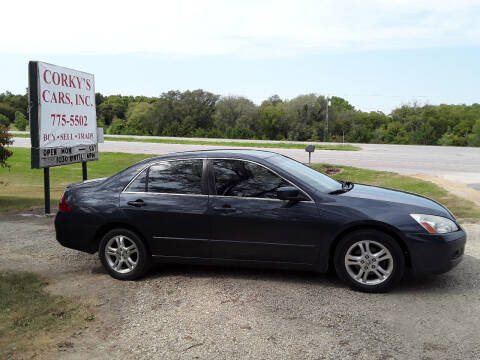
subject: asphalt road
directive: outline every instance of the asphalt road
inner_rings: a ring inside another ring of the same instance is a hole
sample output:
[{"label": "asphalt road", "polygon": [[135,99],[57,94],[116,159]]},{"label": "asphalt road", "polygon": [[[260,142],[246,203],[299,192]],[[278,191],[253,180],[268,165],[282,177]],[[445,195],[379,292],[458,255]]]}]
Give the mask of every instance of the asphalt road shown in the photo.
[{"label": "asphalt road", "polygon": [[[361,151],[347,151],[317,150],[312,155],[312,162],[352,166],[376,170],[391,171],[408,175],[419,174],[435,176],[440,176],[453,181],[460,181],[466,184],[473,184],[480,183],[480,148],[465,147],[402,145],[364,144],[354,144],[361,147]],[[210,149],[229,148],[225,146],[170,144],[156,143],[113,141],[106,141],[98,145],[101,152],[124,152],[128,153],[163,154],[175,152]],[[303,162],[308,162],[308,155],[303,149],[262,149],[280,153]],[[14,146],[23,147],[30,147],[30,138],[14,138]]]},{"label": "asphalt road", "polygon": [[[54,343],[68,342],[72,345],[63,351],[40,354],[36,359],[229,359],[297,359],[326,360],[449,359],[468,360],[480,359],[480,224],[463,224],[469,235],[464,260],[454,269],[446,274],[417,279],[407,277],[389,294],[365,294],[352,291],[330,275],[303,272],[190,266],[156,266],[145,279],[129,282],[115,280],[105,273],[96,254],[91,255],[64,248],[56,242],[52,219],[28,212],[3,214],[0,223],[0,269],[24,270],[36,272],[49,278],[49,291],[66,296],[73,296],[91,305],[97,319],[79,332],[73,330],[55,336]],[[15,353],[14,359],[24,358]]]}]

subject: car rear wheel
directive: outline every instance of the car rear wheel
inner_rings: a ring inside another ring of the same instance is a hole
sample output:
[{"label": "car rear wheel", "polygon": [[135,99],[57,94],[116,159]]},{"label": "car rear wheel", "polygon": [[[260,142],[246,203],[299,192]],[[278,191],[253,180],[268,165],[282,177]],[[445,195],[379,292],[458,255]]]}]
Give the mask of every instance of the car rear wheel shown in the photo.
[{"label": "car rear wheel", "polygon": [[392,289],[403,276],[405,265],[405,258],[402,250],[396,241],[389,235],[380,231],[374,230],[360,230],[348,234],[341,240],[336,249],[334,257],[335,269],[339,277],[353,289],[365,292],[386,292]]},{"label": "car rear wheel", "polygon": [[126,229],[114,229],[105,234],[100,242],[99,251],[100,260],[107,271],[112,277],[122,280],[134,280],[144,275],[148,270],[150,266],[151,258],[144,244],[138,235],[131,231]]}]

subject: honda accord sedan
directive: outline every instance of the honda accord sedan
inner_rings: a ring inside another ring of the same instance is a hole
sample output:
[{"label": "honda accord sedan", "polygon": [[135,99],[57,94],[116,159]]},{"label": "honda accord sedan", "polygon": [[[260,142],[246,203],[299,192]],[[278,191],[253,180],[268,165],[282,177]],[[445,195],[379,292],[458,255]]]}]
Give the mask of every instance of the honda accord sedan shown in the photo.
[{"label": "honda accord sedan", "polygon": [[366,185],[337,181],[287,157],[272,152],[252,150],[215,150],[178,153],[143,160],[108,178],[85,181],[69,185],[62,196],[55,221],[57,240],[64,246],[90,253],[99,252],[100,259],[107,272],[116,279],[129,280],[139,278],[147,272],[152,262],[203,264],[297,269],[324,272],[334,268],[340,279],[354,289],[367,292],[386,292],[400,280],[407,268],[416,274],[441,273],[450,270],[462,260],[467,236],[450,211],[434,201],[414,194]]}]

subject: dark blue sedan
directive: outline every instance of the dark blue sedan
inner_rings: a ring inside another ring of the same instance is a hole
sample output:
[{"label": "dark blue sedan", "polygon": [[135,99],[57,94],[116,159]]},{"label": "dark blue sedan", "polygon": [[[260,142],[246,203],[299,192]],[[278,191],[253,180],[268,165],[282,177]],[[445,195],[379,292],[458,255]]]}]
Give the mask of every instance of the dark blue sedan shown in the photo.
[{"label": "dark blue sedan", "polygon": [[413,194],[371,186],[336,181],[292,159],[272,152],[252,150],[217,150],[177,153],[143,160],[108,178],[86,181],[68,186],[61,200],[55,222],[58,241],[64,246],[91,253],[98,251],[103,265],[114,278],[125,280],[135,279],[145,274],[153,261],[168,263],[186,263],[297,269],[325,272],[333,267],[341,279],[354,289],[370,292],[387,292],[401,279],[407,267],[418,274],[447,272],[462,260],[466,235],[448,210],[432,200]]}]

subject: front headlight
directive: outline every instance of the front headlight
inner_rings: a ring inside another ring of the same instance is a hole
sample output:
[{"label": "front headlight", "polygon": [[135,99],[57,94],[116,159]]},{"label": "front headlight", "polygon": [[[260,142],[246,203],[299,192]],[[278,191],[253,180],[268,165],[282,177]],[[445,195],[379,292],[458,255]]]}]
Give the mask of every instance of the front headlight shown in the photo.
[{"label": "front headlight", "polygon": [[422,214],[409,214],[414,219],[424,228],[430,233],[434,234],[441,233],[448,233],[453,232],[458,230],[457,225],[450,219],[438,216]]}]

